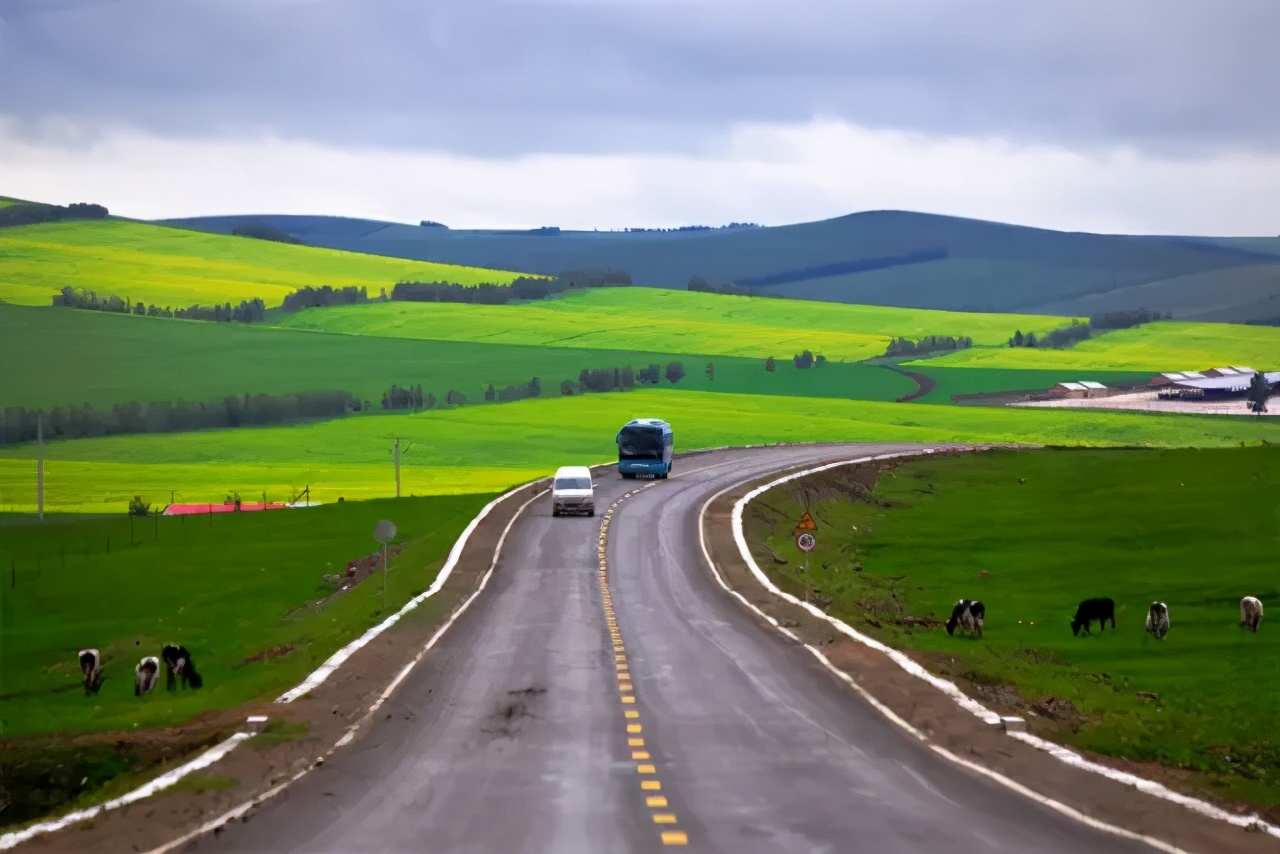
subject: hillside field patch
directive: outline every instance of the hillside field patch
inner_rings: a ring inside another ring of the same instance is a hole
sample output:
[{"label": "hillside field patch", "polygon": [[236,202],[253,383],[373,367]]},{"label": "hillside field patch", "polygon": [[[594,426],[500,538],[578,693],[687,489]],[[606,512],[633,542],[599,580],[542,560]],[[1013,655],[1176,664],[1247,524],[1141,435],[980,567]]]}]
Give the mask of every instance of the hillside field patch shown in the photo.
[{"label": "hillside field patch", "polygon": [[1264,372],[1280,368],[1280,328],[1238,324],[1161,321],[1129,329],[1110,331],[1065,349],[997,347],[976,348],[907,363],[910,368],[989,368],[1055,370],[1072,370],[1081,374],[1075,379],[1093,379],[1085,374],[1090,371],[1149,371],[1153,373],[1183,371],[1201,371],[1222,366],[1245,366]]},{"label": "hillside field patch", "polygon": [[[775,372],[765,371],[765,358],[698,358],[679,353],[502,344],[319,333],[257,325],[128,316],[76,310],[0,305],[0,363],[24,365],[6,379],[3,405],[36,408],[89,404],[99,408],[131,402],[174,401],[215,402],[228,395],[294,393],[304,391],[347,391],[378,406],[381,396],[393,383],[402,387],[418,384],[442,401],[450,389],[461,391],[472,403],[482,402],[486,387],[525,383],[538,376],[545,395],[558,395],[561,381],[577,381],[582,369],[659,366],[661,373],[670,362],[681,361],[686,371],[677,388],[707,391],[894,401],[914,388],[909,380],[884,369],[850,363],[798,369],[790,358],[776,360]],[[709,360],[715,366],[713,379],[704,372]],[[162,357],[164,370],[153,367]]]},{"label": "hillside field patch", "polygon": [[83,288],[160,306],[184,307],[194,304],[211,305],[262,297],[268,308],[279,305],[288,293],[305,286],[366,286],[374,297],[383,287],[389,291],[399,280],[445,281],[466,285],[488,282],[505,285],[518,277],[517,273],[405,260],[108,219],[91,221],[69,221],[0,229],[0,254],[4,259],[4,276],[0,280],[0,301],[24,305],[47,305],[62,286]]},{"label": "hillside field patch", "polygon": [[[816,589],[831,600],[830,614],[914,656],[998,712],[1025,716],[1033,730],[1087,751],[1194,772],[1211,792],[1241,798],[1273,811],[1280,806],[1280,743],[1273,723],[1280,717],[1280,684],[1274,679],[1280,636],[1264,623],[1255,635],[1238,627],[1240,597],[1255,594],[1266,604],[1280,596],[1280,582],[1274,569],[1280,542],[1275,526],[1275,496],[1280,489],[1280,450],[1272,446],[1226,449],[1001,451],[906,461],[879,474],[842,468],[778,487],[750,504],[746,529],[761,566],[794,596]],[[1074,637],[1069,624],[1079,600],[1104,596],[1116,600],[1116,629]],[[948,636],[940,624],[961,597],[984,601],[987,611],[983,638]],[[1167,603],[1173,627],[1161,642],[1144,632],[1146,608],[1154,599]],[[793,527],[807,507],[817,521],[817,547],[806,557],[794,544]]]},{"label": "hillside field patch", "polygon": [[1046,331],[1071,322],[1069,318],[1015,315],[976,314],[704,294],[649,288],[603,288],[525,304],[497,306],[398,302],[308,310],[279,318],[280,326],[354,334],[594,349],[618,349],[786,360],[807,349],[832,361],[857,361],[882,355],[891,337],[902,336],[915,340],[928,335],[970,336],[978,344],[1002,344],[1019,327]]}]

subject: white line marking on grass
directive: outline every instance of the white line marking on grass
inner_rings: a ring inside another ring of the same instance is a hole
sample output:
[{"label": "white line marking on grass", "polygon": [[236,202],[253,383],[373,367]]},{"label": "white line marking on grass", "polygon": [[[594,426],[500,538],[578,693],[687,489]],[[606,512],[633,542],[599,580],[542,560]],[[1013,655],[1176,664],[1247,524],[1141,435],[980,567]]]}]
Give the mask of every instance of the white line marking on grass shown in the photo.
[{"label": "white line marking on grass", "polygon": [[70,813],[52,821],[40,823],[24,829],[0,835],[0,850],[8,850],[39,835],[59,830],[78,822],[92,818],[105,811],[115,809],[136,802],[168,788],[190,773],[207,767],[220,759],[242,742],[251,737],[248,733],[238,732],[194,759],[160,776],[116,799],[82,810]]},{"label": "white line marking on grass", "polygon": [[[752,490],[735,503],[732,514],[734,540],[744,561],[757,581],[772,594],[804,609],[852,639],[884,654],[906,671],[943,692],[959,706],[989,724],[999,724],[1000,716],[966,695],[954,683],[936,676],[899,651],[863,634],[812,605],[776,587],[755,561],[746,542],[743,525],[743,512],[750,501],[772,488],[803,477],[842,466],[934,453],[931,448],[923,451],[901,452],[856,458],[793,472]],[[1182,806],[1201,815],[1240,827],[1253,826],[1280,838],[1280,827],[1266,822],[1256,815],[1244,816],[1233,814],[1205,801],[1175,792],[1157,782],[1092,762],[1062,746],[1026,733],[1008,732],[1010,736],[1043,751],[1067,764],[1136,788],[1145,793]],[[711,502],[738,487],[740,483],[721,490],[703,504],[699,514],[699,537],[704,557],[720,586],[780,631],[802,645],[893,722],[923,741],[927,738],[870,695],[847,674],[833,666],[821,651],[802,642],[796,634],[785,629],[725,583],[711,558],[705,539],[705,514]],[[1004,776],[959,758],[939,746],[930,744],[931,749],[959,764],[972,769],[1061,813],[1094,827],[1125,837],[1140,840],[1172,854],[1181,851],[1164,843],[1090,818],[1061,803],[1037,794]],[[956,452],[973,449],[952,447]]]}]

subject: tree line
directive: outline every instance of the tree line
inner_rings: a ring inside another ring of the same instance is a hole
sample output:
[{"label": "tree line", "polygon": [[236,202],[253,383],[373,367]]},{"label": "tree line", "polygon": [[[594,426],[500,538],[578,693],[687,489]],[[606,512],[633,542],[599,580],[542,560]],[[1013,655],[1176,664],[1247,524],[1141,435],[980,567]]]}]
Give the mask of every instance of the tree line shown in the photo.
[{"label": "tree line", "polygon": [[230,230],[231,235],[296,245],[307,245],[304,241],[289,234],[278,227],[259,222],[240,223]]},{"label": "tree line", "polygon": [[940,336],[932,335],[923,337],[917,341],[903,337],[897,337],[890,340],[884,355],[888,357],[916,355],[935,352],[958,350],[972,348],[973,340],[967,336]]},{"label": "tree line", "polygon": [[244,300],[233,306],[230,302],[210,306],[194,305],[184,308],[159,307],[153,304],[145,305],[141,302],[131,303],[130,298],[113,295],[99,295],[94,290],[65,286],[52,299],[52,305],[56,306],[112,313],[134,314],[138,316],[161,317],[222,322],[260,322],[266,319],[265,303],[259,298]]},{"label": "tree line", "polygon": [[441,302],[495,305],[518,301],[546,299],[572,289],[629,286],[633,284],[631,277],[626,271],[603,270],[565,271],[552,278],[519,277],[508,285],[486,283],[470,286],[444,282],[398,282],[391,291],[392,301]]},{"label": "tree line", "polygon": [[[182,432],[197,430],[272,425],[306,420],[335,418],[360,409],[360,401],[344,391],[311,391],[280,395],[255,394],[233,395],[214,402],[162,402],[117,404],[108,409],[97,409],[88,404],[57,407],[43,413],[42,429],[45,439],[71,439],[133,434]],[[38,428],[39,410],[20,407],[5,407],[0,413],[0,444],[36,441]]]},{"label": "tree line", "polygon": [[0,209],[0,227],[16,226],[69,220],[101,219],[108,216],[108,209],[101,205],[89,203],[75,203],[65,206],[40,203],[18,202]]},{"label": "tree line", "polygon": [[1064,349],[1091,337],[1094,331],[1105,331],[1131,328],[1163,319],[1172,319],[1172,312],[1166,312],[1162,318],[1160,312],[1151,312],[1143,308],[1132,310],[1125,310],[1101,313],[1090,317],[1087,321],[1073,320],[1070,325],[1054,329],[1038,337],[1033,331],[1025,334],[1018,330],[1008,341],[1008,347],[1019,347]]},{"label": "tree line", "polygon": [[[286,312],[294,312],[302,309],[338,305],[350,305],[371,302],[366,286],[352,286],[334,287],[325,285],[320,287],[308,286],[295,290],[284,298],[280,309]],[[379,298],[383,302],[388,298],[384,287]]]}]

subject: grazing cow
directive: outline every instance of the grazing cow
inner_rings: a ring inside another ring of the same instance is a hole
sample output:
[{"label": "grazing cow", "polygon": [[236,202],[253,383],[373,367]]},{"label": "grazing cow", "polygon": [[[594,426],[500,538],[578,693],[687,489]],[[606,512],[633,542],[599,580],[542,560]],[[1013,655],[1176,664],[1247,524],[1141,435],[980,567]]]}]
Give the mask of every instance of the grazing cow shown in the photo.
[{"label": "grazing cow", "polygon": [[1240,603],[1241,626],[1247,627],[1252,632],[1256,633],[1258,625],[1263,615],[1263,605],[1258,598],[1251,596],[1244,596]]},{"label": "grazing cow", "polygon": [[1150,604],[1145,624],[1145,631],[1150,633],[1155,637],[1162,640],[1166,635],[1170,626],[1170,620],[1167,604],[1157,601]]},{"label": "grazing cow", "polygon": [[945,625],[948,634],[953,635],[957,625],[964,631],[972,632],[981,638],[985,615],[985,606],[978,600],[959,599],[955,605],[950,616]]},{"label": "grazing cow", "polygon": [[1086,635],[1091,634],[1090,624],[1094,620],[1098,620],[1100,627],[1100,631],[1104,631],[1106,621],[1110,619],[1113,630],[1115,629],[1115,611],[1113,598],[1103,598],[1087,599],[1080,602],[1071,624],[1073,635],[1079,635],[1082,627]]},{"label": "grazing cow", "polygon": [[142,658],[135,668],[135,696],[140,696],[152,690],[159,675],[160,663],[158,658],[153,655]]},{"label": "grazing cow", "polygon": [[196,669],[193,661],[186,647],[170,643],[163,646],[162,655],[166,668],[166,690],[172,691],[175,687],[175,674],[181,679],[183,687],[201,688],[203,680]]},{"label": "grazing cow", "polygon": [[80,650],[78,656],[83,683],[86,696],[96,693],[101,688],[102,676],[101,656],[99,650],[93,648]]}]

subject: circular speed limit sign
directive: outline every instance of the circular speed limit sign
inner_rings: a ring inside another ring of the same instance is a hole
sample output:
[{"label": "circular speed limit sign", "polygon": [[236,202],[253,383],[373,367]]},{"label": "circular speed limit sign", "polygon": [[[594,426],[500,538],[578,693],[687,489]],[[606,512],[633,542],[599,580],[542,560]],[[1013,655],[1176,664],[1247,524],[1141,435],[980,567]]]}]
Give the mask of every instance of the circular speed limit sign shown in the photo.
[{"label": "circular speed limit sign", "polygon": [[799,535],[796,540],[798,548],[807,553],[812,551],[816,545],[816,539],[812,534],[807,532]]}]

